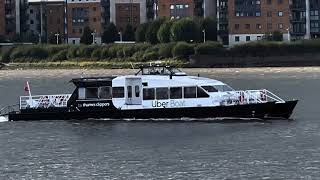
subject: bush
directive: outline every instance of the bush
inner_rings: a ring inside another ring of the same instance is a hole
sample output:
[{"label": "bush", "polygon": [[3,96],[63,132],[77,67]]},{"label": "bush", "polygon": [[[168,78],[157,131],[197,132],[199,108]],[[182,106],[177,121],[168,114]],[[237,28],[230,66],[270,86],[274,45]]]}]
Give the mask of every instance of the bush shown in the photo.
[{"label": "bush", "polygon": [[[206,41],[217,41],[217,23],[215,19],[211,17],[206,17],[206,18],[202,20],[201,25],[201,29],[199,30],[205,30],[205,37]],[[202,32],[202,39],[204,38]]]},{"label": "bush", "polygon": [[79,57],[86,58],[90,58],[93,51],[97,48],[99,47],[95,46],[86,46],[82,45],[81,47],[80,45],[79,53]]},{"label": "bush", "polygon": [[170,30],[173,23],[173,21],[172,20],[168,20],[164,22],[160,27],[157,33],[157,37],[159,42],[163,43],[167,43],[170,42]]},{"label": "bush", "polygon": [[103,47],[100,54],[100,58],[103,59],[110,59],[109,50],[109,48],[107,47]]},{"label": "bush", "polygon": [[142,61],[143,60],[144,52],[145,51],[138,51],[134,53],[132,57],[133,57],[135,61]]},{"label": "bush", "polygon": [[67,59],[73,59],[78,57],[79,55],[79,46],[71,46],[68,50],[67,55]]},{"label": "bush", "polygon": [[131,24],[127,24],[125,30],[123,34],[123,40],[126,41],[134,41],[135,39],[135,32]]},{"label": "bush", "polygon": [[200,44],[195,48],[195,54],[200,55],[213,55],[220,56],[222,55],[224,51],[223,47],[220,43],[212,42],[208,42]]},{"label": "bush", "polygon": [[67,55],[68,51],[67,50],[63,50],[61,51],[56,54],[52,56],[52,60],[55,61],[60,61],[67,60]]},{"label": "bush", "polygon": [[127,46],[123,47],[123,53],[124,57],[130,57],[134,54],[136,50],[134,45],[125,45]]},{"label": "bush", "polygon": [[112,43],[116,41],[117,39],[118,41],[118,31],[114,23],[110,22],[112,23],[109,23],[106,27],[104,32],[103,33],[102,38],[102,42],[105,43]]},{"label": "bush", "polygon": [[101,48],[96,48],[93,52],[92,50],[91,57],[92,58],[98,60],[101,58]]},{"label": "bush", "polygon": [[138,42],[145,42],[146,40],[146,33],[149,26],[149,23],[142,23],[144,24],[140,24],[137,28],[135,34],[135,41]]},{"label": "bush", "polygon": [[38,46],[20,46],[16,48],[11,52],[10,59],[13,60],[21,58],[31,59],[38,60],[42,60],[48,58],[49,54],[47,50],[45,48]]},{"label": "bush", "polygon": [[158,60],[159,54],[158,53],[154,51],[149,51],[151,52],[145,52],[142,59],[145,61],[150,60]]},{"label": "bush", "polygon": [[90,27],[87,26],[87,27],[84,28],[82,38],[81,36],[80,42],[81,44],[85,44],[88,45],[93,43],[93,39],[92,34],[91,36],[92,30],[91,31]]},{"label": "bush", "polygon": [[188,18],[183,18],[185,19],[181,19],[173,23],[172,27],[171,28],[171,40],[174,41],[196,42],[198,42],[200,38],[200,28],[198,24],[194,21]]},{"label": "bush", "polygon": [[159,42],[157,38],[157,33],[161,25],[165,20],[165,18],[159,18],[155,20],[148,26],[145,36],[146,41],[152,44],[160,43]]},{"label": "bush", "polygon": [[194,47],[191,45],[185,42],[181,42],[177,43],[174,47],[173,50],[172,54],[173,52],[174,57],[181,58],[185,58],[189,57],[189,56],[194,54]]},{"label": "bush", "polygon": [[169,58],[173,57],[172,50],[174,47],[176,43],[172,42],[172,43],[161,44],[159,47],[159,54],[160,58]]}]

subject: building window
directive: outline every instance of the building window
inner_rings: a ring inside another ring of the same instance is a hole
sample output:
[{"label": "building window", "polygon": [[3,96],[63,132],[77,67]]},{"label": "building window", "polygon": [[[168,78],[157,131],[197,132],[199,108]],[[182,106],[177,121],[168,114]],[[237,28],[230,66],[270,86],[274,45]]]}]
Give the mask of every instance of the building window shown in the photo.
[{"label": "building window", "polygon": [[34,21],[32,20],[30,20],[30,24],[34,24]]},{"label": "building window", "polygon": [[245,24],[245,29],[250,29],[250,24]]},{"label": "building window", "polygon": [[262,40],[262,37],[261,36],[257,36],[257,40]]},{"label": "building window", "polygon": [[279,17],[282,17],[283,16],[283,12],[281,11],[279,11],[278,14]]},{"label": "building window", "polygon": [[174,9],[174,5],[170,5],[170,9],[173,10]]},{"label": "building window", "polygon": [[278,0],[278,4],[282,4],[283,2],[283,0]]},{"label": "building window", "polygon": [[30,14],[33,14],[33,9],[30,9]]},{"label": "building window", "polygon": [[235,36],[235,42],[239,42],[240,41],[240,37],[239,36]]},{"label": "building window", "polygon": [[79,30],[80,35],[81,34],[83,30],[82,29],[81,27]]},{"label": "building window", "polygon": [[261,4],[260,0],[257,0],[256,3],[258,5],[260,5]]},{"label": "building window", "polygon": [[71,41],[73,42],[71,43],[76,44],[76,41],[74,40]]},{"label": "building window", "polygon": [[238,12],[236,12],[236,16],[239,17],[240,15],[240,13]]},{"label": "building window", "polygon": [[267,4],[270,5],[272,4],[272,0],[267,0]]},{"label": "building window", "polygon": [[283,29],[283,24],[281,23],[279,23],[278,26],[279,29]]},{"label": "building window", "polygon": [[272,11],[267,11],[267,17],[272,17]]},{"label": "building window", "polygon": [[261,12],[259,11],[258,10],[255,14],[256,17],[260,17],[261,16]]},{"label": "building window", "polygon": [[96,11],[96,7],[93,7],[93,11]]},{"label": "building window", "polygon": [[93,22],[96,22],[96,18],[93,18]]},{"label": "building window", "polygon": [[240,26],[239,24],[235,24],[235,29],[238,30]]},{"label": "building window", "polygon": [[72,33],[75,33],[76,30],[74,29],[72,29]]},{"label": "building window", "polygon": [[246,41],[250,41],[250,36],[246,36]]},{"label": "building window", "polygon": [[261,24],[256,24],[256,29],[262,29],[262,28]]},{"label": "building window", "polygon": [[270,29],[268,30],[272,29],[272,23],[267,23],[267,29]]}]

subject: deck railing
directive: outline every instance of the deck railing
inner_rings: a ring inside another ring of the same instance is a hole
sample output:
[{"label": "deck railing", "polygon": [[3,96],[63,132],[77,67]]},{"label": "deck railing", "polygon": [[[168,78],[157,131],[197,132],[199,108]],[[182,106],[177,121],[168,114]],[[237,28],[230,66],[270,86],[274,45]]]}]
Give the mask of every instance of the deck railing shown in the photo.
[{"label": "deck railing", "polygon": [[234,91],[224,92],[224,94],[222,100],[222,104],[225,105],[244,104],[264,103],[274,101],[272,102],[280,103],[284,103],[285,101],[270,91],[265,89],[260,89],[262,90],[250,90],[238,91]]},{"label": "deck railing", "polygon": [[71,94],[59,94],[55,95],[46,95],[28,96],[21,96],[20,99],[20,109],[25,109],[29,108],[34,109],[44,108],[59,107],[67,107],[67,103],[69,99],[71,96]]}]

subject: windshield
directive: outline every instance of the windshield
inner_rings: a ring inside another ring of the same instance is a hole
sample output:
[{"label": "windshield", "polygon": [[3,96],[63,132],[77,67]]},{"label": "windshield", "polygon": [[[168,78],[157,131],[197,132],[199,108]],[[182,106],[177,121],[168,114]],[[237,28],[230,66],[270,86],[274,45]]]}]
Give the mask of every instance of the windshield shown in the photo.
[{"label": "windshield", "polygon": [[230,86],[226,85],[217,85],[213,86],[202,86],[203,90],[204,89],[208,92],[219,92],[217,91],[221,92],[230,91],[234,91]]}]

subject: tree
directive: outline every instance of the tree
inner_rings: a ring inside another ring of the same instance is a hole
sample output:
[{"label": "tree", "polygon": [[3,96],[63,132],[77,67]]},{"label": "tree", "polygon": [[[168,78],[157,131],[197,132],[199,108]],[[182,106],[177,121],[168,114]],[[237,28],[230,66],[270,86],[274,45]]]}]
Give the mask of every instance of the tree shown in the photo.
[{"label": "tree", "polygon": [[136,42],[144,42],[146,41],[145,36],[146,38],[146,32],[148,28],[149,24],[150,23],[142,23],[144,24],[140,24],[137,28],[135,32],[135,38]]},{"label": "tree", "polygon": [[200,29],[199,25],[195,21],[188,18],[184,18],[173,23],[173,24],[170,31],[171,31],[171,40],[174,41],[179,41],[194,42],[198,42],[200,38]]},{"label": "tree", "polygon": [[148,20],[152,20],[154,17],[154,8],[153,10],[154,6],[154,0],[146,0],[146,11],[147,11],[146,15]]},{"label": "tree", "polygon": [[170,42],[170,30],[173,23],[173,21],[172,20],[168,20],[164,22],[160,27],[157,33],[157,37],[159,42],[163,43],[167,43]]},{"label": "tree", "polygon": [[102,36],[102,42],[105,43],[114,43],[118,38],[118,31],[114,23],[110,22],[112,23],[109,23],[106,27]]},{"label": "tree", "polygon": [[146,41],[150,42],[151,44],[155,44],[159,42],[157,38],[157,33],[160,27],[165,20],[165,18],[161,18],[154,20],[148,27],[148,28],[146,32]]},{"label": "tree", "polygon": [[88,26],[84,28],[82,38],[81,36],[80,43],[84,44],[87,44],[88,45],[93,43],[93,39],[91,34],[92,32],[91,30]]},{"label": "tree", "polygon": [[124,32],[123,39],[126,41],[134,41],[135,37],[135,33],[133,28],[131,24],[127,24],[127,25]]},{"label": "tree", "polygon": [[[205,37],[206,41],[217,41],[217,24],[215,19],[211,17],[208,17],[204,18],[201,22],[201,31],[203,30],[205,31]],[[202,33],[202,39],[204,39],[203,34],[204,36],[204,33]]]}]

